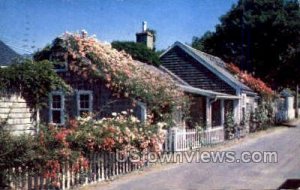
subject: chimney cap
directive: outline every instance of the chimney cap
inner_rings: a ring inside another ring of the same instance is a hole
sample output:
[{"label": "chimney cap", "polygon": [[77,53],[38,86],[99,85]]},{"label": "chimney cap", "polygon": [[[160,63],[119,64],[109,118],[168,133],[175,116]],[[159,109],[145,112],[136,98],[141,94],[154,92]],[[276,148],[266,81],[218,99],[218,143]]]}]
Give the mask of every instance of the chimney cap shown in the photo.
[{"label": "chimney cap", "polygon": [[146,32],[147,30],[147,21],[143,21],[142,24],[142,32]]},{"label": "chimney cap", "polygon": [[82,29],[81,32],[81,36],[82,38],[86,38],[88,34],[88,32],[84,29]]}]

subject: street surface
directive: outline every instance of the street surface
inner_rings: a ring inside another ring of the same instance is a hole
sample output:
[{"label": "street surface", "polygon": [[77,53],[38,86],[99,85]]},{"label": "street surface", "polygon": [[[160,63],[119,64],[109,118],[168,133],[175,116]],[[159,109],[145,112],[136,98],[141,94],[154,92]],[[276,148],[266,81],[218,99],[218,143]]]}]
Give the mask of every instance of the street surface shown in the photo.
[{"label": "street surface", "polygon": [[235,151],[237,155],[244,151],[276,151],[278,155],[278,163],[197,163],[193,162],[191,163],[171,164],[126,176],[121,177],[111,182],[103,183],[93,186],[84,187],[81,189],[102,190],[181,190],[216,189],[275,189],[281,185],[286,179],[293,178],[300,178],[300,126],[293,128],[281,128],[273,130],[263,135],[257,135],[252,138],[247,138],[239,142],[232,145],[219,148],[219,150],[226,151]]}]

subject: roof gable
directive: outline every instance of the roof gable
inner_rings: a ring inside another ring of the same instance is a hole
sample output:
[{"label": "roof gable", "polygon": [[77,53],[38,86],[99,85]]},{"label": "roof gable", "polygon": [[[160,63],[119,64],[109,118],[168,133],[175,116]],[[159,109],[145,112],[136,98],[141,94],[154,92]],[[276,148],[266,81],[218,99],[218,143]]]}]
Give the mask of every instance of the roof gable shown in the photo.
[{"label": "roof gable", "polygon": [[219,58],[205,53],[195,49],[189,46],[179,42],[175,42],[172,46],[161,55],[162,59],[168,52],[177,47],[179,48],[192,57],[197,63],[202,65],[210,71],[216,75],[227,84],[233,88],[237,91],[244,91],[247,93],[255,93],[254,91],[244,84],[237,79],[230,73],[226,70],[225,65],[226,67],[226,63],[224,62]]},{"label": "roof gable", "polygon": [[200,64],[192,57],[186,53],[178,47],[175,47],[166,54],[161,59],[163,66],[183,80],[191,86],[201,89],[209,90],[222,93],[232,94],[236,94],[236,90],[226,83],[204,66]]}]

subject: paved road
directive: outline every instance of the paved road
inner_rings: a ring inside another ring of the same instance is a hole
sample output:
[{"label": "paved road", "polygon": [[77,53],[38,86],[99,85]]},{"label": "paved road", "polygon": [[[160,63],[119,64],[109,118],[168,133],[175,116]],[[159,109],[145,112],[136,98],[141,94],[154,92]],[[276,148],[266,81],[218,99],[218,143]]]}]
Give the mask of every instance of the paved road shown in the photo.
[{"label": "paved road", "polygon": [[240,143],[224,149],[228,151],[236,151],[238,155],[243,151],[277,151],[278,155],[278,163],[192,163],[176,164],[165,169],[156,169],[157,171],[144,172],[140,174],[127,177],[122,177],[108,184],[102,184],[92,187],[88,187],[88,189],[97,190],[95,189],[120,190],[174,190],[219,189],[275,189],[288,178],[300,178],[300,127],[294,128],[284,128],[276,130],[267,135],[245,140]]}]

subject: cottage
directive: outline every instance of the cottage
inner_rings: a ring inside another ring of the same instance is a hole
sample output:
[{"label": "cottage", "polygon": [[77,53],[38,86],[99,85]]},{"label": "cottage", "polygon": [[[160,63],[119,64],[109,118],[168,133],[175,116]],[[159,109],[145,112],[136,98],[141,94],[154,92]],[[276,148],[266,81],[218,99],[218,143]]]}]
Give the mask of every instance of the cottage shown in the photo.
[{"label": "cottage", "polygon": [[[141,121],[145,121],[150,106],[159,107],[164,110],[173,111],[168,105],[168,100],[180,105],[183,97],[182,91],[191,97],[190,119],[186,121],[186,126],[193,129],[196,125],[210,128],[224,128],[226,113],[233,112],[235,122],[239,124],[255,109],[257,94],[227,71],[225,62],[218,58],[192,48],[187,45],[177,42],[161,55],[160,59],[163,64],[159,68],[134,60],[128,55],[123,52],[118,52],[110,47],[100,43],[92,37],[88,37],[86,32],[79,34],[67,34],[54,40],[52,44],[35,55],[35,60],[50,60],[56,63],[54,68],[59,75],[71,88],[73,92],[65,92],[58,89],[49,94],[48,108],[41,110],[41,120],[58,125],[64,125],[68,118],[83,116],[88,113],[93,113],[96,118],[108,117],[114,112],[118,113],[131,110]],[[153,38],[141,38],[141,35],[148,35],[148,32],[141,32],[137,41],[147,44],[148,39],[153,42]],[[174,120],[180,123],[181,115],[173,113]]]},{"label": "cottage", "polygon": [[94,38],[88,37],[86,33],[82,32],[81,34],[67,34],[54,40],[51,46],[34,55],[36,60],[50,60],[55,62],[55,69],[61,78],[70,86],[73,91],[68,93],[58,90],[51,93],[49,97],[49,108],[42,110],[41,115],[42,120],[51,123],[59,125],[64,125],[68,118],[83,116],[88,113],[93,113],[94,118],[101,118],[109,116],[114,112],[119,113],[132,110],[133,114],[142,121],[146,120],[148,110],[155,106],[155,116],[160,115],[156,111],[162,108],[164,111],[173,109],[168,106],[168,101],[178,99],[181,93],[172,78],[157,68],[153,66],[134,60],[127,54],[123,52],[119,52],[108,45],[101,43]]},{"label": "cottage", "polygon": [[209,128],[223,128],[227,111],[232,111],[233,113],[235,122],[239,124],[256,107],[256,102],[257,94],[251,89],[236,78],[226,69],[226,64],[221,59],[195,49],[185,44],[176,41],[172,46],[163,53],[160,57],[162,64],[161,68],[178,80],[176,81],[181,81],[179,87],[192,97],[192,103],[190,111],[191,117],[191,123],[188,125],[193,128],[195,124]]}]

